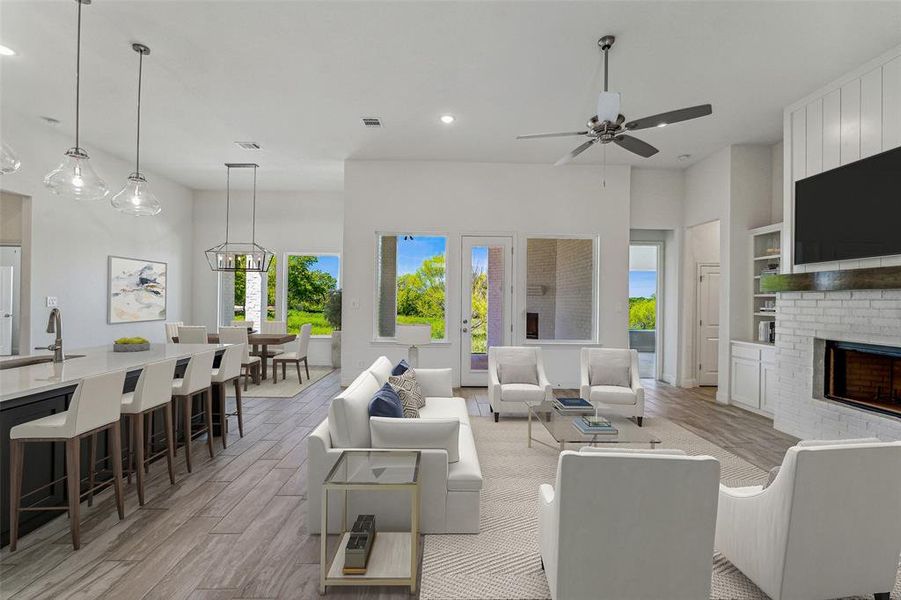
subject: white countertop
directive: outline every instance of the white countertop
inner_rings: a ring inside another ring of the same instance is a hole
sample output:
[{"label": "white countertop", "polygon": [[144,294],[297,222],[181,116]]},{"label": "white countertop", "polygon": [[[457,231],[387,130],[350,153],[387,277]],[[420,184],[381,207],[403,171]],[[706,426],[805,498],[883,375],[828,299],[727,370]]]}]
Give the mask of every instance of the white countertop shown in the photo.
[{"label": "white countertop", "polygon": [[[86,377],[121,370],[131,371],[139,369],[149,363],[172,358],[181,359],[212,349],[225,348],[223,344],[168,344],[151,344],[150,350],[139,352],[113,352],[112,345],[77,349],[65,349],[65,355],[85,355],[82,357],[72,358],[60,363],[51,362],[0,370],[0,402],[50,390],[74,385]],[[48,356],[49,352],[42,352],[30,356]],[[14,356],[9,359],[18,359],[24,356]]]}]

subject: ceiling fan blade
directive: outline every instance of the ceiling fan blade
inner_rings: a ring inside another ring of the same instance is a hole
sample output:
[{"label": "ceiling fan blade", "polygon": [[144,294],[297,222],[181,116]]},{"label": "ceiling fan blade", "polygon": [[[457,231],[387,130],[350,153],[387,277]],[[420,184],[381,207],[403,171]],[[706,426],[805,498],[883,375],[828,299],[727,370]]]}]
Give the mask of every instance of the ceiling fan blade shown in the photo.
[{"label": "ceiling fan blade", "polygon": [[620,135],[612,139],[616,144],[625,149],[646,158],[658,153],[658,149],[647,143],[635,137],[627,135]]},{"label": "ceiling fan blade", "polygon": [[592,139],[584,143],[573,150],[557,161],[553,166],[560,166],[568,163],[580,154],[586,150],[598,141],[598,138],[592,138]]},{"label": "ceiling fan blade", "polygon": [[580,131],[578,132],[564,132],[550,133],[534,134],[520,135],[516,136],[516,139],[529,139],[544,138],[555,137],[576,136],[587,135],[589,131]]},{"label": "ceiling fan blade", "polygon": [[698,118],[712,114],[712,107],[709,103],[653,115],[628,122],[624,125],[624,129],[632,131],[675,123],[682,121]]}]

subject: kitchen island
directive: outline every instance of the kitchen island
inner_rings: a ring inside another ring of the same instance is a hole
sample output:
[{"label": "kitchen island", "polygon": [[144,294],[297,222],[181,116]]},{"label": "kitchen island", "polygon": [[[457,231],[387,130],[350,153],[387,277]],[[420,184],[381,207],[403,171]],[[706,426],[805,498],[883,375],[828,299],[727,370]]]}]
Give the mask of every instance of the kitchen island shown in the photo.
[{"label": "kitchen island", "polygon": [[[48,362],[0,369],[0,483],[0,545],[8,544],[9,518],[9,429],[19,424],[61,412],[66,410],[76,387],[83,378],[121,370],[127,371],[124,392],[133,391],[144,365],[174,357],[177,361],[176,374],[181,375],[193,355],[212,349],[217,349],[217,362],[225,346],[220,344],[151,344],[149,351],[113,353],[112,345],[69,350],[65,354],[70,357],[60,363]],[[40,487],[57,482],[23,499],[23,505],[52,506],[65,505],[64,448],[62,443],[26,444],[24,472],[22,486],[23,494]],[[20,521],[20,536],[62,513],[54,511],[23,512]],[[87,473],[89,460],[87,444],[83,444],[81,473]],[[107,456],[106,436],[102,434],[98,441],[98,457]],[[218,423],[221,400],[214,388],[214,422]],[[0,362],[0,368],[21,362],[23,357],[11,357]],[[154,421],[152,425],[154,431],[160,431],[163,423]],[[43,352],[34,356],[50,356]]]}]

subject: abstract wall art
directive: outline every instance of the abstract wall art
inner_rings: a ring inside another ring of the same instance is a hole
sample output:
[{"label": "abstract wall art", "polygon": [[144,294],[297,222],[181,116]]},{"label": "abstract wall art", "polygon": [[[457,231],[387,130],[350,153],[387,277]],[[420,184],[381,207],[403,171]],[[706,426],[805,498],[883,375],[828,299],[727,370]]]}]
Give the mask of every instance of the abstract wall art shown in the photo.
[{"label": "abstract wall art", "polygon": [[111,324],[161,320],[166,319],[167,297],[167,263],[114,256],[109,256],[109,281],[108,322]]}]

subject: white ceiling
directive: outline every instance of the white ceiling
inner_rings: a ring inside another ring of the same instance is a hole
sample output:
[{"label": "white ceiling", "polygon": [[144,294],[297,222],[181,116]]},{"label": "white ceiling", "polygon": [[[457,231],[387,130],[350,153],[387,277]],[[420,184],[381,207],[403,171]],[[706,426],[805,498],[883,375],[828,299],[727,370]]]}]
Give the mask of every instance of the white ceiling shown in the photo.
[{"label": "white ceiling", "polygon": [[[676,157],[691,153],[693,162],[730,143],[775,143],[781,136],[783,107],[901,42],[901,5],[899,1],[792,2],[357,2],[97,0],[83,11],[82,144],[128,158],[133,155],[136,56],[129,43],[139,40],[153,49],[146,61],[142,156],[146,168],[197,189],[222,189],[225,160],[259,161],[261,190],[342,189],[345,159],[395,159],[551,163],[580,142],[580,138],[515,141],[516,134],[579,129],[593,112],[594,97],[602,85],[597,38],[609,32],[618,37],[611,54],[610,88],[623,94],[623,111],[629,119],[703,102],[713,103],[713,116],[640,134],[662,151],[651,159],[640,159],[614,146],[607,146],[608,162],[656,167],[685,167]],[[2,107],[35,119],[44,114],[61,119],[61,131],[72,132],[75,3],[70,0],[1,0],[0,41],[20,54],[2,61]],[[254,153],[236,149],[234,140],[256,140],[265,150]],[[575,162],[601,163],[605,151],[596,147]],[[362,116],[382,117],[383,130],[363,129]],[[442,113],[455,114],[457,122],[447,127],[437,120]]]}]

